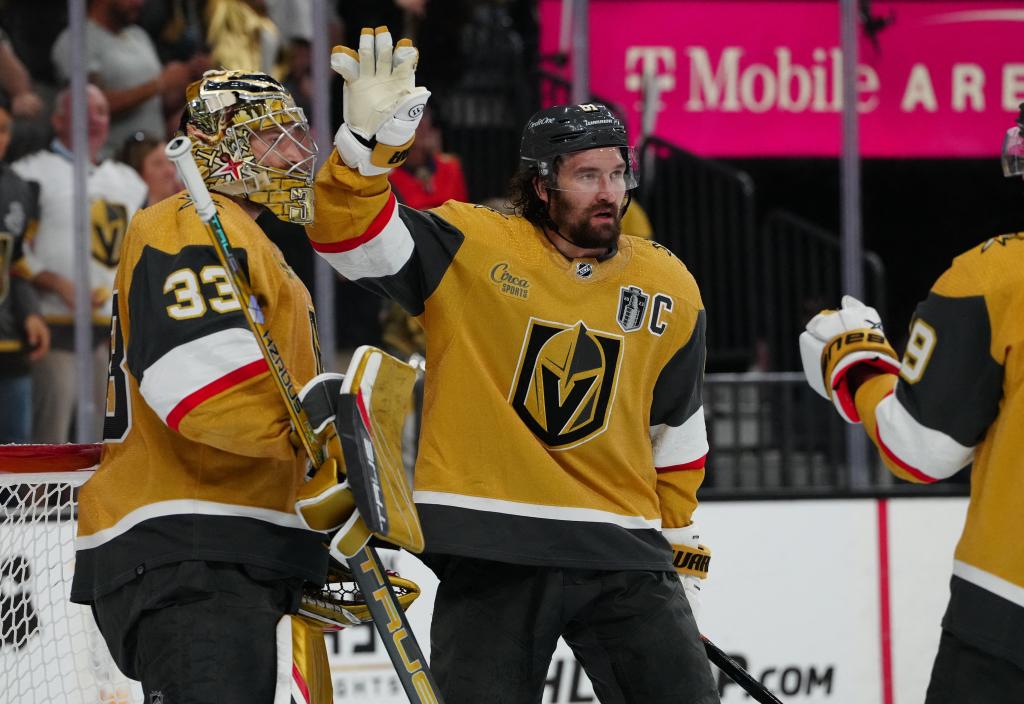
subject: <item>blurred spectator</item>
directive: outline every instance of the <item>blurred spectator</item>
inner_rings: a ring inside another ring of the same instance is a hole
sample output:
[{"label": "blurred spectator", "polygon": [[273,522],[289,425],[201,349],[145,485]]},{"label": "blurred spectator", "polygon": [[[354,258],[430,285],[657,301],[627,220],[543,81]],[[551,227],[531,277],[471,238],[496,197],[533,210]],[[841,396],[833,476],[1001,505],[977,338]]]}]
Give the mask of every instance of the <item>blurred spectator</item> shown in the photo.
[{"label": "blurred spectator", "polygon": [[297,40],[308,43],[312,42],[313,34],[313,11],[312,0],[266,0],[265,4],[267,13],[270,19],[277,28],[285,45]]},{"label": "blurred spectator", "polygon": [[258,71],[270,74],[279,79],[283,78],[285,71],[284,66],[280,64],[282,45],[280,33],[270,18],[266,16],[266,6],[262,0],[209,0],[206,10],[207,22],[207,41],[211,48],[211,63],[214,68],[221,67],[233,69]]},{"label": "blurred spectator", "polygon": [[6,92],[10,100],[9,111],[13,116],[30,118],[36,116],[43,110],[44,104],[40,97],[34,92],[29,72],[15,53],[8,36],[0,29],[0,89]]},{"label": "blurred spectator", "polygon": [[144,0],[137,24],[146,30],[155,43],[158,55],[162,63],[177,61],[191,62],[201,55],[205,56],[205,42],[202,21],[202,9],[207,0]]},{"label": "blurred spectator", "polygon": [[[153,42],[143,29],[135,24],[143,0],[90,0],[85,31],[86,68],[90,82],[101,88],[110,107],[110,144],[120,145],[138,130],[159,139],[166,137],[164,109],[172,110],[180,106],[185,87],[192,78],[198,77],[200,67],[173,60],[162,67]],[[53,45],[52,58],[59,77],[68,81],[71,70],[69,30],[64,30]]]},{"label": "blurred spectator", "polygon": [[339,14],[344,26],[343,40],[338,42],[351,47],[357,46],[361,27],[389,26],[395,40],[404,37],[412,39],[421,53],[416,77],[422,84],[430,86],[436,100],[447,101],[448,92],[457,84],[466,68],[460,49],[462,28],[470,18],[473,6],[481,3],[490,4],[496,0],[343,0],[337,3]]},{"label": "blurred spectator", "polygon": [[4,161],[11,134],[11,106],[5,93],[0,93],[0,410],[0,443],[27,443],[31,441],[31,414],[32,386],[29,363],[45,355],[49,347],[49,329],[39,313],[39,303],[28,277],[29,273],[23,255],[24,239],[35,226],[38,192],[15,173]]},{"label": "blurred spectator", "polygon": [[[52,123],[56,136],[49,148],[30,154],[13,164],[14,171],[39,189],[39,227],[26,252],[36,288],[41,292],[41,311],[52,330],[51,352],[32,364],[33,436],[36,442],[54,443],[67,442],[76,395],[73,317],[76,303],[74,277],[77,257],[73,221],[73,156],[71,146],[70,92],[66,89],[58,94]],[[88,176],[88,195],[90,202],[90,289],[92,293],[95,394],[97,409],[102,409],[106,391],[110,314],[114,275],[128,221],[145,199],[146,187],[140,177],[127,165],[108,160],[100,162],[98,156],[109,132],[109,111],[103,92],[94,85],[87,86],[88,114],[88,154],[92,163]],[[99,412],[87,434],[97,441],[100,437],[103,413]]]},{"label": "blurred spectator", "polygon": [[462,201],[467,201],[467,188],[460,161],[457,156],[442,152],[441,131],[434,123],[432,111],[427,107],[416,131],[416,136],[406,162],[400,167],[392,171],[389,179],[399,201],[418,210],[436,207],[451,199]]},{"label": "blurred spectator", "polygon": [[164,142],[147,136],[139,131],[123,145],[118,159],[134,169],[146,184],[148,193],[145,205],[149,206],[181,191],[183,187],[174,165],[166,156]]},{"label": "blurred spectator", "polygon": [[[0,23],[7,34],[16,54],[40,88],[54,86],[57,82],[51,57],[51,50],[57,37],[68,25],[68,0],[0,0]],[[52,92],[46,92],[44,98],[52,98]]]}]

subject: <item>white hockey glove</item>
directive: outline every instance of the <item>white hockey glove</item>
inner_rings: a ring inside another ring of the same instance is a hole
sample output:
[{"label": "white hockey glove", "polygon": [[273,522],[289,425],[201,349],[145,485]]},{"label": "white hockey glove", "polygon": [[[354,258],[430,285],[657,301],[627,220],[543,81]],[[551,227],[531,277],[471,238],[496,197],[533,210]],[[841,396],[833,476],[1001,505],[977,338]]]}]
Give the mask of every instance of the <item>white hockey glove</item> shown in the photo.
[{"label": "white hockey glove", "polygon": [[842,418],[849,423],[861,423],[848,382],[848,373],[857,365],[867,365],[881,372],[898,374],[900,363],[895,352],[885,337],[880,317],[875,309],[848,295],[843,297],[840,310],[824,310],[809,321],[799,339],[803,369],[809,385],[820,395],[831,400]]},{"label": "white hockey glove", "polygon": [[662,530],[663,534],[673,549],[673,564],[678,574],[695,620],[699,622],[701,607],[700,595],[704,581],[707,577],[711,554],[710,549],[699,543],[700,534],[696,524],[691,523],[688,527]]},{"label": "white hockey glove", "polygon": [[386,174],[406,160],[430,92],[425,88],[415,86],[415,72],[419,53],[408,39],[401,40],[393,47],[391,34],[386,27],[362,28],[358,52],[341,45],[332,50],[331,68],[344,78],[344,122],[335,135],[335,147],[345,164],[366,176]]}]

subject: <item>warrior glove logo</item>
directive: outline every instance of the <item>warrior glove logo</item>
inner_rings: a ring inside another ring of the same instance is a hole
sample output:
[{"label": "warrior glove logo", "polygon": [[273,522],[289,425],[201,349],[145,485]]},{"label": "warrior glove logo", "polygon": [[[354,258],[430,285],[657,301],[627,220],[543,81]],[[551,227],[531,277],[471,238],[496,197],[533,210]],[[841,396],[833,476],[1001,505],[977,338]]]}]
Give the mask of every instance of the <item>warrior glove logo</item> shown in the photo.
[{"label": "warrior glove logo", "polygon": [[510,399],[516,412],[531,431],[550,448],[562,450],[577,446],[595,437],[605,430],[609,422],[616,386],[623,339],[617,335],[588,329],[581,321],[571,326],[531,319],[523,345]]}]

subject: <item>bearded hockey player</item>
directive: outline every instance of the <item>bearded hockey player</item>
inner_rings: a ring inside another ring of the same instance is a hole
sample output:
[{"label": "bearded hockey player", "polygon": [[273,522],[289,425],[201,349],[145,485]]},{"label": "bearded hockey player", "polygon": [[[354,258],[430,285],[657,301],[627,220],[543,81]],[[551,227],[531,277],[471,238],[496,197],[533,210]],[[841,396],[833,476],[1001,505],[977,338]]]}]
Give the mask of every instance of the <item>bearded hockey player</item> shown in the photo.
[{"label": "bearded hockey player", "polygon": [[[812,319],[799,339],[808,383],[821,395],[831,399],[845,421],[862,424],[892,474],[915,483],[929,483],[948,478],[973,461],[970,501],[965,526],[955,553],[948,606],[942,622],[942,633],[925,704],[1000,704],[1024,700],[1024,555],[1017,540],[1024,525],[1021,514],[1024,438],[1021,429],[1024,407],[1021,374],[1024,352],[1024,232],[994,237],[956,257],[916,309],[901,362],[885,339],[878,311],[847,295],[840,310],[824,311]],[[1024,103],[1016,125],[1005,135],[1002,166],[1007,177],[1024,175]]]},{"label": "bearded hockey player", "polygon": [[[289,415],[207,233],[184,192],[140,212],[131,220],[116,278],[103,452],[99,469],[81,490],[72,601],[92,605],[99,627],[121,671],[142,682],[147,701],[242,703],[330,702],[330,682],[321,628],[310,628],[297,614],[303,581],[322,585],[328,565],[322,534],[307,529],[293,508],[306,471],[305,458],[291,444]],[[283,220],[306,224],[312,216],[312,177],[315,152],[303,113],[278,81],[264,74],[216,70],[189,87],[182,130],[193,142],[193,154],[258,300],[265,323],[298,385],[320,372],[313,307],[307,291],[254,221],[264,207]]]},{"label": "bearded hockey player", "polygon": [[583,663],[602,702],[715,702],[719,701],[681,578],[693,589],[706,574],[709,554],[692,522],[708,449],[701,401],[705,316],[697,286],[683,264],[662,246],[620,234],[620,221],[636,179],[622,124],[600,105],[557,106],[537,113],[524,129],[516,216],[454,201],[424,213],[397,204],[386,175],[404,159],[429,92],[415,85],[416,50],[407,39],[394,46],[386,28],[363,29],[358,50],[336,47],[331,65],[345,79],[345,122],[336,134],[335,149],[316,179],[317,218],[306,228],[315,249],[344,276],[396,300],[425,327],[428,363],[415,496],[426,541],[426,560],[440,577],[431,632],[433,670],[447,704],[539,701],[556,640],[562,635]]}]

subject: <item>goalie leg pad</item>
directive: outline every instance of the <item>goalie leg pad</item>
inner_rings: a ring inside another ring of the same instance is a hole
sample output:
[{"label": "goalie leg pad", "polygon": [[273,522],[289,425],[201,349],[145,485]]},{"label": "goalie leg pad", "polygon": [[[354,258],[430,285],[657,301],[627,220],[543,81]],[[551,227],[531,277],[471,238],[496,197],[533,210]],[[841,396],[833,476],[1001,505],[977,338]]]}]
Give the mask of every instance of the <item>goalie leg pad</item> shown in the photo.
[{"label": "goalie leg pad", "polygon": [[273,704],[333,704],[333,694],[331,674],[322,628],[300,616],[285,615],[279,621],[276,632],[277,652],[277,682]]},{"label": "goalie leg pad", "polygon": [[[365,346],[357,349],[348,370],[342,392],[337,421],[350,485],[362,520],[371,532],[381,539],[416,553],[423,551],[424,540],[412,494],[411,482],[405,471],[401,442],[405,418],[412,410],[412,392],[417,374],[413,367],[373,347]],[[341,548],[342,555],[348,550]]]}]

